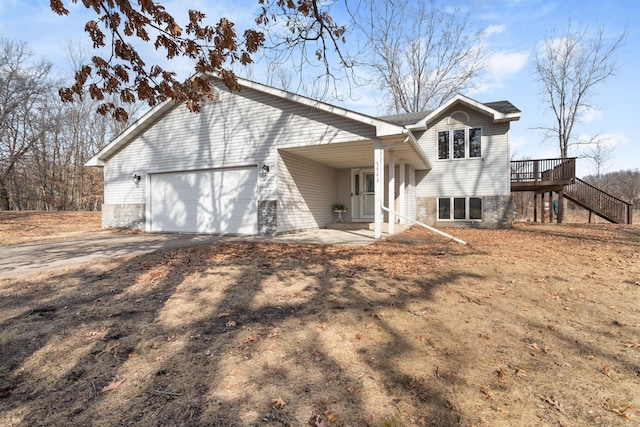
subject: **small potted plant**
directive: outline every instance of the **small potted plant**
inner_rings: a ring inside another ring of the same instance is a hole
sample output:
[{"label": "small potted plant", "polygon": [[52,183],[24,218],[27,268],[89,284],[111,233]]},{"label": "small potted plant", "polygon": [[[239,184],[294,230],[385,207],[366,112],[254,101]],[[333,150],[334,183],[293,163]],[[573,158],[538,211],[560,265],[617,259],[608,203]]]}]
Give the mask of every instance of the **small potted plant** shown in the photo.
[{"label": "small potted plant", "polygon": [[339,213],[345,213],[346,211],[345,205],[336,203],[332,207],[334,212]]}]

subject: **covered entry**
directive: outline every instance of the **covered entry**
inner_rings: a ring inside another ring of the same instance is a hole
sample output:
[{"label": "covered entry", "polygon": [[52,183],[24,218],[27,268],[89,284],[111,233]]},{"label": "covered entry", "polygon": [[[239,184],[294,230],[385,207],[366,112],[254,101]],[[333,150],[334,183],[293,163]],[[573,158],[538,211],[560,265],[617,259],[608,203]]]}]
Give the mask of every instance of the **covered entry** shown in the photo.
[{"label": "covered entry", "polygon": [[[410,131],[403,130],[397,134],[381,138],[350,142],[292,147],[280,149],[281,157],[292,155],[299,159],[294,164],[301,164],[305,161],[310,162],[305,169],[299,168],[296,173],[291,173],[293,162],[284,162],[278,176],[279,193],[285,190],[284,186],[295,188],[297,196],[302,198],[294,202],[299,206],[303,206],[313,217],[319,217],[323,213],[329,214],[326,222],[316,225],[322,227],[332,221],[330,213],[333,202],[347,207],[347,222],[375,222],[375,237],[380,239],[383,219],[383,207],[387,206],[407,215],[405,207],[409,205],[410,196],[403,191],[409,180],[404,179],[417,170],[422,170],[431,168],[430,162],[417,143]],[[390,213],[390,232],[393,232],[392,221],[396,218]],[[324,173],[311,176],[313,172],[321,169]],[[318,192],[318,185],[324,190]]]}]

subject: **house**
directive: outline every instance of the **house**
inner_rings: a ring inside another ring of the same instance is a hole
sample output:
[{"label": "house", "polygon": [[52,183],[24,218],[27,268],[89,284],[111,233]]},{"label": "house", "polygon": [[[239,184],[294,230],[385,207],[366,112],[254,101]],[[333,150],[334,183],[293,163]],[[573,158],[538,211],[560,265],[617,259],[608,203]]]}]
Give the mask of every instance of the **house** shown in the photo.
[{"label": "house", "polygon": [[508,102],[481,103],[459,94],[435,111],[375,118],[240,78],[241,92],[231,92],[213,75],[210,82],[216,89],[216,98],[204,104],[198,114],[191,113],[184,106],[168,101],[155,107],[88,161],[87,166],[104,167],[103,227],[129,227],[154,232],[270,235],[325,227],[337,218],[331,207],[338,202],[347,208],[341,217],[347,222],[374,222],[376,238],[381,236],[382,222],[388,222],[391,232],[394,224],[417,220],[432,226],[472,225],[479,227],[501,227],[511,223],[509,138],[510,122],[520,119],[520,111]]}]

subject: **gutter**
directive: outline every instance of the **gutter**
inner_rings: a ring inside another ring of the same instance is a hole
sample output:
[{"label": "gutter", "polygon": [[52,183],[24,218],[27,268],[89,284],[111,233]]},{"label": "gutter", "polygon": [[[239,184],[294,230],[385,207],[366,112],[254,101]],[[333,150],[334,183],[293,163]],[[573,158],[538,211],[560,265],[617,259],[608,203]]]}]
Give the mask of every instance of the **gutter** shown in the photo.
[{"label": "gutter", "polygon": [[409,141],[418,154],[423,158],[428,169],[432,169],[432,164],[428,156],[424,152],[418,143],[416,138],[411,129],[407,128],[406,127],[404,132],[405,132]]}]

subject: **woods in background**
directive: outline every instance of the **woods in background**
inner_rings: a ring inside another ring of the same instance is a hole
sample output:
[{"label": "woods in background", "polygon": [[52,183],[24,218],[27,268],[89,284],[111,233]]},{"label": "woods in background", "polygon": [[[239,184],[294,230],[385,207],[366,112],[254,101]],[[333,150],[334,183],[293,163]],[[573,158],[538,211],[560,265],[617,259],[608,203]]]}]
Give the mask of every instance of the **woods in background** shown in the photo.
[{"label": "woods in background", "polygon": [[[52,73],[52,64],[42,59],[36,60],[26,43],[0,38],[0,210],[98,210],[102,202],[103,186],[102,170],[84,167],[84,163],[127,126],[126,122],[116,122],[110,117],[96,114],[96,102],[87,99],[62,103],[57,90],[66,83]],[[70,60],[79,54],[70,50]],[[136,107],[128,106],[131,111]]]}]

